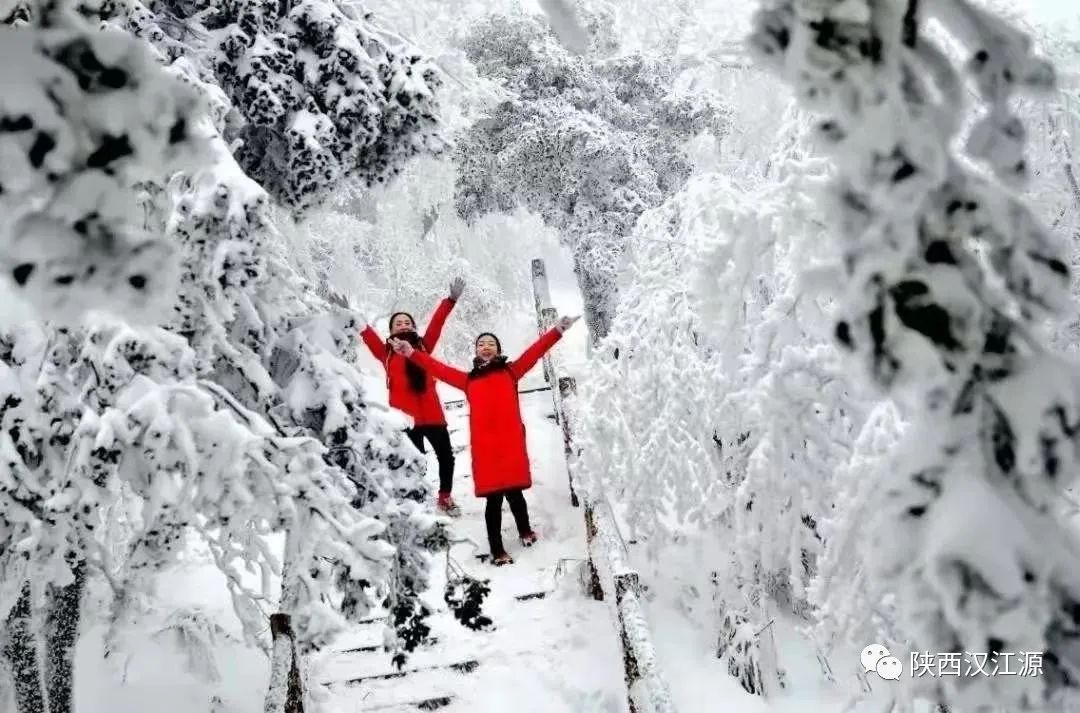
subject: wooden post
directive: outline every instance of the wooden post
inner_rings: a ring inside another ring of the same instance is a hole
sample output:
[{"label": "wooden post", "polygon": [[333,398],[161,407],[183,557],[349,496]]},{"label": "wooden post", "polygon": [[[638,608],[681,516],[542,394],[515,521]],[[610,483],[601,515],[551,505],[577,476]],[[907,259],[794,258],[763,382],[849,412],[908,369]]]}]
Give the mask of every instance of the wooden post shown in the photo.
[{"label": "wooden post", "polygon": [[567,460],[570,496],[572,505],[577,508],[580,504],[575,486],[572,460],[576,455],[576,449],[573,442],[570,421],[565,411],[567,400],[576,395],[576,379],[572,377],[559,377],[558,382],[559,403],[562,407],[563,412],[560,417],[564,442],[564,453]]},{"label": "wooden post", "polygon": [[[534,301],[537,317],[538,330],[542,333],[553,327],[557,319],[557,313],[552,304],[544,259],[537,258],[532,260],[531,266]],[[556,383],[556,373],[554,361],[549,350],[542,359],[542,365],[545,381],[553,387],[553,405],[557,421],[562,418],[559,406],[559,396],[555,389]]]},{"label": "wooden post", "polygon": [[593,558],[593,546],[597,533],[594,510],[591,502],[586,502],[584,512],[587,546],[586,564],[588,571],[588,588],[590,596],[597,601],[604,601],[604,596],[603,588]]},{"label": "wooden post", "polygon": [[641,672],[623,613],[622,605],[628,593],[635,595],[639,592],[639,581],[637,573],[632,571],[614,574],[616,606],[619,613],[618,619],[623,652],[624,675],[628,696],[628,705],[630,713],[638,713],[634,694],[635,686],[641,677]]},{"label": "wooden post", "polygon": [[[560,377],[558,381],[558,390],[560,395],[561,421],[564,444],[564,453],[566,458],[572,507],[580,507],[580,501],[575,484],[576,458],[580,450],[574,442],[572,427],[574,421],[568,409],[572,408],[577,391],[575,377]],[[591,503],[586,501],[584,513],[586,540],[586,561],[588,572],[588,590],[594,600],[601,601],[605,598],[593,557],[593,542],[597,533],[593,508]]]}]

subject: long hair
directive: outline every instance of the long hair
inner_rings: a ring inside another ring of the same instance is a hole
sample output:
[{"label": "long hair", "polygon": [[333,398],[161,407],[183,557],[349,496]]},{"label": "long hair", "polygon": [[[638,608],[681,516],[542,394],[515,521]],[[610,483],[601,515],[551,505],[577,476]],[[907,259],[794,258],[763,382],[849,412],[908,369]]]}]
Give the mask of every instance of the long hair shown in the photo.
[{"label": "long hair", "polygon": [[[416,393],[424,393],[427,388],[427,374],[421,367],[415,364],[410,360],[405,360],[406,373],[410,389]],[[392,335],[392,338],[401,339],[408,342],[415,349],[427,352],[426,346],[417,331],[409,331]],[[388,340],[386,348],[387,352],[387,361],[394,353]],[[403,314],[412,318],[408,313],[400,312],[391,316],[390,321],[391,325],[396,316]]]}]

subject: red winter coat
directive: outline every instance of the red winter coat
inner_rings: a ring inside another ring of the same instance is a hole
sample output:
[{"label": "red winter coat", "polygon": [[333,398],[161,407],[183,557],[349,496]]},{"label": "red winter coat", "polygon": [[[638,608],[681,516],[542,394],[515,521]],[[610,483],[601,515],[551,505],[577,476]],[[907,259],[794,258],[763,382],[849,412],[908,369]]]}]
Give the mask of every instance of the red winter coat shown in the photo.
[{"label": "red winter coat", "polygon": [[[435,383],[429,374],[426,378],[426,389],[421,393],[414,392],[410,387],[406,370],[406,359],[390,350],[369,324],[361,333],[362,339],[376,359],[382,363],[387,374],[387,385],[390,405],[410,415],[417,426],[429,425],[442,427],[447,424],[441,402],[436,392]],[[450,298],[445,298],[438,305],[422,337],[426,349],[434,351],[446,321],[456,302]]]},{"label": "red winter coat", "polygon": [[475,493],[479,498],[502,490],[530,488],[532,483],[526,443],[525,429],[520,412],[517,383],[562,337],[558,329],[551,329],[543,335],[516,360],[508,363],[504,368],[495,368],[474,376],[449,366],[418,350],[413,352],[412,360],[438,379],[465,392],[469,408],[470,443]]}]

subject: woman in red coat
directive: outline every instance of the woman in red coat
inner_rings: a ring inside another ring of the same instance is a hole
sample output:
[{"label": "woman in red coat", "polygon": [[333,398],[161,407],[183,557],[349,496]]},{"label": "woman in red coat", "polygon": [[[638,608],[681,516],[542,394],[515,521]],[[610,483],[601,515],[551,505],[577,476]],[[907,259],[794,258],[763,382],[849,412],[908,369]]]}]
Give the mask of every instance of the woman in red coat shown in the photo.
[{"label": "woman in red coat", "polygon": [[[439,464],[439,490],[437,506],[440,511],[455,517],[461,512],[451,496],[455,461],[446,419],[432,377],[421,368],[395,353],[387,342],[383,341],[370,325],[366,325],[361,334],[362,339],[376,359],[382,363],[386,372],[390,405],[412,416],[415,425],[406,432],[420,453],[425,453],[424,438],[431,445]],[[439,303],[422,337],[418,334],[414,318],[404,311],[392,314],[389,324],[391,337],[404,341],[422,352],[434,351],[448,317],[464,289],[465,282],[458,277],[451,284],[449,297]]]},{"label": "woman in red coat", "polygon": [[537,539],[529,523],[527,507],[523,494],[532,484],[524,425],[520,413],[517,383],[559,340],[563,334],[578,318],[562,317],[554,328],[544,334],[514,361],[507,361],[495,334],[480,334],[475,343],[476,354],[473,369],[467,373],[446,365],[402,340],[390,339],[394,351],[419,365],[436,378],[465,392],[469,408],[470,443],[476,496],[487,498],[485,517],[491,554],[495,565],[510,564],[513,560],[504,549],[501,536],[502,503],[504,499],[509,503],[523,546],[531,546]]}]

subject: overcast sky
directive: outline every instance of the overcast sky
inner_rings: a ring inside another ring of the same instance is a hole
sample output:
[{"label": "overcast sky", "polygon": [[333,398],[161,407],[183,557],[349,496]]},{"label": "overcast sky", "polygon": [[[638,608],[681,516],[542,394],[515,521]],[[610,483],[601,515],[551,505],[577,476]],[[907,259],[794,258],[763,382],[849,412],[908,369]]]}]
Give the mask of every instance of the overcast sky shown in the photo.
[{"label": "overcast sky", "polygon": [[1054,22],[1064,20],[1075,20],[1080,19],[1080,0],[1019,0],[1018,5],[1028,4],[1033,19],[1042,22]]}]

